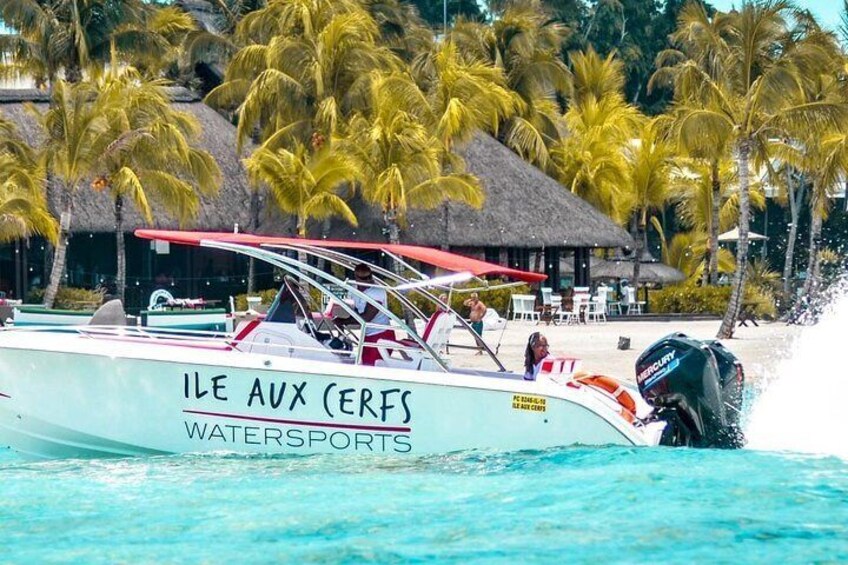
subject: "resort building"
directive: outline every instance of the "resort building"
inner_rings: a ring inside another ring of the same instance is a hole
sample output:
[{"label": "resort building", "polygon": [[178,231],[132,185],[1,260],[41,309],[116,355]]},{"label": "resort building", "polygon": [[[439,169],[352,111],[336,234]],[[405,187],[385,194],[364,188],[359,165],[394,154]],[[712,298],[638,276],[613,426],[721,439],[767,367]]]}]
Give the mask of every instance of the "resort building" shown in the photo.
[{"label": "resort building", "polygon": [[[432,211],[411,211],[401,235],[402,242],[442,247],[509,266],[546,272],[554,289],[590,285],[589,254],[593,248],[633,248],[633,241],[625,231],[600,212],[491,137],[481,133],[462,150],[469,171],[479,178],[487,196],[481,211],[452,202]],[[241,160],[252,148],[247,146],[237,155],[236,128],[216,111],[204,104],[199,96],[183,88],[170,89],[174,107],[191,113],[203,127],[197,144],[216,158],[224,177],[218,197],[204,199],[196,221],[182,226],[154,205],[154,228],[224,231],[238,230],[265,234],[294,235],[294,219],[280,213],[271,199],[250,187]],[[143,306],[154,287],[172,287],[176,295],[223,299],[228,295],[244,292],[249,267],[243,257],[204,249],[174,248],[132,238],[131,231],[146,224],[130,205],[124,208],[124,225],[127,232],[127,302],[130,307]],[[116,260],[114,205],[111,195],[86,186],[77,196],[71,225],[73,236],[69,243],[66,285],[91,288],[114,279]],[[44,286],[49,275],[50,249],[41,239],[0,247],[0,289],[23,299],[30,288]],[[360,201],[353,203],[360,227],[336,221],[309,224],[310,237],[385,241],[382,212]],[[34,118],[25,108],[29,102],[42,111],[48,106],[46,94],[36,89],[0,90],[0,114],[16,123],[30,144],[38,142]],[[272,272],[258,272],[257,288],[275,287]],[[59,208],[57,194],[47,191],[54,212]]]}]

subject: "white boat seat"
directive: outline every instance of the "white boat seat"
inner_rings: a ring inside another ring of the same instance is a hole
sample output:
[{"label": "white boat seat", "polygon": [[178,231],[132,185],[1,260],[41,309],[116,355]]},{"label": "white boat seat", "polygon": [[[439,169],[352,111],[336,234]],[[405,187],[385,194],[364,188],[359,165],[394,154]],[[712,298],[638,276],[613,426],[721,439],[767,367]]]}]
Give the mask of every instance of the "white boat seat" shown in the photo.
[{"label": "white boat seat", "polygon": [[506,324],[507,320],[500,317],[496,310],[492,308],[488,308],[482,320],[483,324],[483,329],[486,331],[502,330]]},{"label": "white boat seat", "polygon": [[[375,366],[403,368],[414,370],[428,370],[437,366],[426,351],[420,348],[417,342],[410,340],[391,340],[381,339],[375,344],[382,357],[375,362]],[[455,322],[455,315],[438,309],[429,319],[421,337],[428,346],[439,355],[443,355],[448,345],[450,334]],[[399,346],[405,347],[403,353],[406,358],[400,355],[401,351],[393,348]]]}]

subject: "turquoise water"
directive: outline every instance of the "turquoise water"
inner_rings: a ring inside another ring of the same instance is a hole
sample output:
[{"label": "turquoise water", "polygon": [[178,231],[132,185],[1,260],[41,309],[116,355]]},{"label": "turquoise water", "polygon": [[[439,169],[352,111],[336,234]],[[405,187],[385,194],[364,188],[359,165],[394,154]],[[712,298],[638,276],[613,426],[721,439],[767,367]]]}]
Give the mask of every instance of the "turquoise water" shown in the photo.
[{"label": "turquoise water", "polygon": [[744,420],[749,449],[725,451],[672,448],[566,448],[537,452],[471,452],[419,458],[394,458],[319,456],[255,457],[220,454],[101,460],[26,461],[0,447],[0,563],[323,563],[377,561],[381,562],[564,563],[632,562],[639,563],[775,563],[848,562],[848,416],[848,380],[844,375],[844,337],[848,331],[848,290],[816,327],[809,328],[794,342],[774,342],[774,352],[788,358],[768,379],[747,390]]},{"label": "turquoise water", "polygon": [[464,453],[423,458],[255,457],[228,455],[190,455],[115,460],[26,462],[7,449],[0,452],[0,562],[157,563],[424,561],[513,563],[521,562],[795,562],[848,561],[848,461],[835,457],[752,451],[721,451],[660,448],[567,448],[540,452]]}]

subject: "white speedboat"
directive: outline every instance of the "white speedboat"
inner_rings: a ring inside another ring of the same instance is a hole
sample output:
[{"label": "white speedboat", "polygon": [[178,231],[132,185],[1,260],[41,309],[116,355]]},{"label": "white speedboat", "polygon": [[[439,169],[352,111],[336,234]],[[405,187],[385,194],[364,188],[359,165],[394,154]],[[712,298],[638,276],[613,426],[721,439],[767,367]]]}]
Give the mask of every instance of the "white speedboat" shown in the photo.
[{"label": "white speedboat", "polygon": [[[0,442],[33,457],[92,457],[215,451],[262,453],[426,454],[471,449],[521,450],[570,445],[655,445],[736,446],[740,441],[735,420],[742,387],[742,366],[718,344],[697,342],[676,334],[661,340],[642,355],[637,365],[638,392],[610,377],[574,373],[569,360],[549,359],[535,381],[506,370],[484,341],[474,338],[493,364],[491,371],[452,368],[445,353],[452,333],[473,330],[435,295],[457,280],[498,274],[535,282],[542,277],[433,249],[412,246],[300,240],[235,234],[138,230],[140,237],[228,250],[264,260],[286,273],[279,294],[265,318],[242,323],[232,335],[109,326],[16,328],[0,331]],[[374,264],[372,283],[353,282],[327,271],[350,273],[361,261],[338,249],[378,250],[415,275],[404,278]],[[451,274],[430,279],[412,269],[411,260],[439,267]],[[375,330],[396,332],[395,338],[362,339]],[[320,259],[333,268],[319,269],[303,257]],[[364,305],[380,313],[369,321],[360,311]],[[386,292],[389,306],[383,305],[371,288]],[[328,302],[318,315],[318,297]]]}]

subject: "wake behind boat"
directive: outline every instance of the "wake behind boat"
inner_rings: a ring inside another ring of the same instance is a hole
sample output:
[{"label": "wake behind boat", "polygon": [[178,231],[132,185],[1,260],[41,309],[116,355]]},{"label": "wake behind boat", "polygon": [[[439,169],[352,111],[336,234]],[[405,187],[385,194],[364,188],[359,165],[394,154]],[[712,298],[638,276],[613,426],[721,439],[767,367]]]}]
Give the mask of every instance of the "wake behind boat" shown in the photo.
[{"label": "wake behind boat", "polygon": [[[152,330],[115,326],[93,326],[7,329],[0,332],[0,442],[33,457],[117,456],[226,450],[253,453],[345,453],[424,454],[470,449],[538,449],[567,445],[683,445],[736,448],[741,442],[737,418],[744,378],[741,364],[717,342],[700,342],[675,333],[652,345],[637,361],[638,392],[610,377],[574,372],[569,359],[547,359],[535,381],[508,371],[485,343],[437,294],[457,281],[494,274],[536,283],[545,277],[418,246],[304,240],[236,234],[137,230],[139,237],[227,250],[263,260],[285,273],[280,290],[265,318],[242,323],[233,334]],[[350,273],[363,261],[338,249],[381,251],[414,275],[406,277],[372,263],[370,282],[341,278],[309,264],[312,257]],[[453,331],[468,331],[493,365],[489,371],[452,368],[446,353]],[[431,280],[411,267],[410,259],[451,272]]]}]

